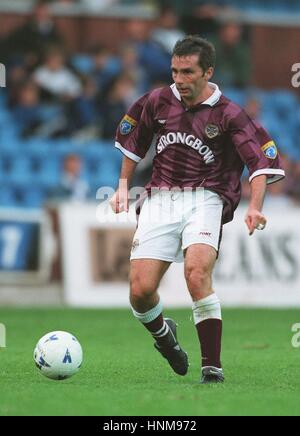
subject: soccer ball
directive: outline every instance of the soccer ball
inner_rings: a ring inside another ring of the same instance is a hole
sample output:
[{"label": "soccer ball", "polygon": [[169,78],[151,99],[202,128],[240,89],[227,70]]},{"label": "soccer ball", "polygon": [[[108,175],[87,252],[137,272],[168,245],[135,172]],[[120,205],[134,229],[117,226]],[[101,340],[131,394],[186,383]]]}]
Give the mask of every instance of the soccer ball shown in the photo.
[{"label": "soccer ball", "polygon": [[47,334],[39,340],[34,351],[34,360],[37,367],[44,376],[54,380],[64,380],[71,377],[78,372],[82,364],[83,357],[82,348],[77,339],[70,333],[60,331],[56,331]]}]

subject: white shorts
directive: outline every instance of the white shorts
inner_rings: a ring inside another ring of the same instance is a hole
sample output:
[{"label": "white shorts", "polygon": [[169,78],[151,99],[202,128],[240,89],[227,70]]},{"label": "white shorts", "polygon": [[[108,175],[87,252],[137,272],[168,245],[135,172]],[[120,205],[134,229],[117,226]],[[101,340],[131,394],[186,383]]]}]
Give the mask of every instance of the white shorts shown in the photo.
[{"label": "white shorts", "polygon": [[183,262],[184,258],[184,250],[194,244],[205,244],[211,246],[218,252],[220,244],[222,227],[222,222],[223,202],[219,195],[203,188],[199,188],[195,191],[160,191],[146,199],[141,209],[138,225],[133,242],[131,254],[131,260],[138,259],[156,259],[171,262]]}]

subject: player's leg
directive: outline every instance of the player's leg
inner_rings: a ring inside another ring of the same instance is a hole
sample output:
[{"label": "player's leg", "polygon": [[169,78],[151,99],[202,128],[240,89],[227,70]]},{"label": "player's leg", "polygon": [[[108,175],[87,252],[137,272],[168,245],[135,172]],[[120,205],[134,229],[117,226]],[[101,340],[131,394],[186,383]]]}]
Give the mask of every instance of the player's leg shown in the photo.
[{"label": "player's leg", "polygon": [[168,361],[175,372],[180,375],[186,375],[188,368],[188,361],[186,353],[180,347],[177,340],[176,329],[176,325],[174,321],[163,317],[163,310],[157,290],[162,277],[170,266],[170,262],[152,259],[137,259],[131,261],[130,280],[130,300],[134,316],[140,321],[151,334],[155,340],[155,347]]},{"label": "player's leg", "polygon": [[137,259],[131,260],[130,275],[130,301],[133,308],[138,312],[147,312],[159,303],[158,287],[163,276],[170,266],[170,262],[154,259]]},{"label": "player's leg", "polygon": [[200,342],[202,357],[202,382],[220,382],[224,381],[221,362],[222,319],[220,302],[212,287],[212,275],[217,256],[217,252],[212,246],[203,244],[193,244],[186,249],[185,254],[185,276],[189,291],[193,301],[193,312],[194,320]]}]

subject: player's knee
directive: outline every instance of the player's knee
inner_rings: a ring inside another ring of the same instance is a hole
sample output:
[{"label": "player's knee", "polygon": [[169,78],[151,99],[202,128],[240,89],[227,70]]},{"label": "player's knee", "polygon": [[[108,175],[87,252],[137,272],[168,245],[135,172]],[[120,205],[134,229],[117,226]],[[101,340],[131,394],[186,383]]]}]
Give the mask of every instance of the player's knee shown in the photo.
[{"label": "player's knee", "polygon": [[209,286],[210,288],[211,280],[211,272],[210,268],[204,265],[199,265],[195,266],[187,266],[185,272],[185,277],[190,291],[206,291]]},{"label": "player's knee", "polygon": [[130,281],[130,294],[131,300],[135,300],[135,301],[139,300],[143,301],[152,296],[156,291],[146,279],[143,279],[142,275],[138,274],[133,275],[135,276],[131,276]]}]

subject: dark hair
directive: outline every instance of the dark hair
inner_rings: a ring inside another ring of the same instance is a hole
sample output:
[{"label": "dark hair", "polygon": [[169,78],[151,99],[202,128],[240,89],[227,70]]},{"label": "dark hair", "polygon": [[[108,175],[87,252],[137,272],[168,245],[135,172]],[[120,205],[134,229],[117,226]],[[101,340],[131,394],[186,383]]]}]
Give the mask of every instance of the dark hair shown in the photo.
[{"label": "dark hair", "polygon": [[214,45],[205,39],[195,35],[190,35],[177,42],[174,48],[172,56],[176,56],[180,57],[192,55],[199,55],[199,65],[205,73],[210,67],[215,67],[216,57],[216,53]]}]

